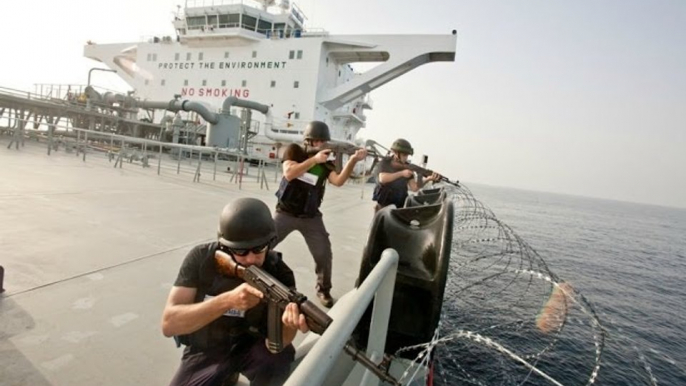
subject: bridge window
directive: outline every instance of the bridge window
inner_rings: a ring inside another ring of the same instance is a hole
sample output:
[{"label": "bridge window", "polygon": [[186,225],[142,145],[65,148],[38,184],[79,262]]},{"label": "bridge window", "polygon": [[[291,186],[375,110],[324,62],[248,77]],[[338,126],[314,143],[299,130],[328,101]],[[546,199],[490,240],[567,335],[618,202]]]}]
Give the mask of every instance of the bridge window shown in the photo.
[{"label": "bridge window", "polygon": [[242,28],[254,31],[257,23],[257,19],[254,17],[247,15],[243,14]]},{"label": "bridge window", "polygon": [[302,50],[298,50],[297,53],[297,59],[302,59],[303,53],[303,51]]},{"label": "bridge window", "polygon": [[188,86],[189,83],[187,79],[185,80],[184,81],[184,86]]},{"label": "bridge window", "polygon": [[285,23],[275,23],[273,26],[276,37],[277,35],[280,39],[284,37]]},{"label": "bridge window", "polygon": [[257,51],[252,51],[252,58],[256,58],[257,56]]},{"label": "bridge window", "polygon": [[155,53],[153,53],[152,59],[153,61],[157,61],[157,54]]},{"label": "bridge window", "polygon": [[294,119],[300,119],[300,114],[299,112],[295,112],[294,115]]},{"label": "bridge window", "polygon": [[202,52],[201,51],[198,55],[198,60],[201,61],[204,59],[204,53]]},{"label": "bridge window", "polygon": [[186,56],[186,61],[188,61],[192,60],[192,53],[188,52]]},{"label": "bridge window", "polygon": [[162,79],[161,82],[161,86],[165,86],[166,81],[164,80],[166,79]]},{"label": "bridge window", "polygon": [[295,51],[291,50],[290,52],[289,50],[289,59],[294,59],[295,55]]},{"label": "bridge window", "polygon": [[207,18],[207,24],[211,26],[217,26],[217,22],[218,18],[217,15],[208,15]]},{"label": "bridge window", "polygon": [[205,16],[198,16],[196,17],[188,17],[187,20],[188,29],[190,30],[195,29],[199,29],[202,27],[206,24],[206,20]]},{"label": "bridge window", "polygon": [[228,51],[224,53],[224,58],[226,58],[224,59],[229,58],[229,52]]},{"label": "bridge window", "polygon": [[292,87],[296,88],[299,88],[299,81],[294,81],[294,86]]},{"label": "bridge window", "polygon": [[221,28],[228,28],[229,26],[229,15],[223,14],[221,15],[219,15],[218,23],[218,27]]},{"label": "bridge window", "polygon": [[179,61],[180,57],[180,53],[175,53],[174,58],[175,61]]},{"label": "bridge window", "polygon": [[221,86],[224,87],[226,86],[226,80],[222,80],[221,82]]},{"label": "bridge window", "polygon": [[275,88],[276,84],[276,81],[272,80],[270,86],[271,88]]},{"label": "bridge window", "polygon": [[271,22],[263,20],[259,20],[258,25],[258,32],[261,33],[265,34],[267,31],[271,31],[272,27],[272,26]]},{"label": "bridge window", "polygon": [[202,82],[202,86],[206,86],[207,84],[207,80],[203,80]]},{"label": "bridge window", "polygon": [[246,87],[247,85],[247,80],[242,80],[242,87]]},{"label": "bridge window", "polygon": [[240,21],[240,14],[229,14],[229,25],[232,29],[233,28],[239,27]]}]

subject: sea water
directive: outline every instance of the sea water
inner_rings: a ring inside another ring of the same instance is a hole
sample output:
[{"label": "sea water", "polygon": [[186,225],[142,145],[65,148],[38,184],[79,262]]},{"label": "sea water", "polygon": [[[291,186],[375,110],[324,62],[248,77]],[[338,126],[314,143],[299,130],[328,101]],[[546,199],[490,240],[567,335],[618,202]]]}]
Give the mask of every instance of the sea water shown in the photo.
[{"label": "sea water", "polygon": [[[456,212],[449,282],[446,288],[440,334],[433,354],[436,359],[434,384],[525,385],[686,385],[686,209],[475,185],[452,193]],[[553,289],[564,281],[574,289],[565,304],[553,331],[543,331],[535,325],[544,313]]]}]

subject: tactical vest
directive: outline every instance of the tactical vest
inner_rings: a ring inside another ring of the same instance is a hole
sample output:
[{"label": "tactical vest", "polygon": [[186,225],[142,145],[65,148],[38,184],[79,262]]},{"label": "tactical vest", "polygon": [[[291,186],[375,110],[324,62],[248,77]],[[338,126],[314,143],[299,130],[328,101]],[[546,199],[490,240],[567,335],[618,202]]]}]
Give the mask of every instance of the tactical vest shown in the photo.
[{"label": "tactical vest", "polygon": [[[177,338],[180,343],[197,350],[205,350],[220,346],[228,347],[237,342],[237,339],[261,326],[266,317],[267,309],[265,303],[261,303],[246,311],[231,310],[200,329],[190,334],[178,336]],[[204,301],[206,296],[211,297],[234,289],[244,282],[242,279],[221,275],[217,269],[214,254],[218,247],[218,243],[212,243],[207,255],[200,267],[200,284],[194,300],[195,303]],[[271,250],[265,259],[265,264],[272,264],[280,259],[280,253]]]},{"label": "tactical vest", "polygon": [[323,200],[325,189],[324,185],[330,172],[330,166],[326,164],[317,164],[301,177],[289,181],[283,177],[276,195],[279,200],[277,207],[280,210],[299,217],[315,217],[319,212],[319,208]]}]

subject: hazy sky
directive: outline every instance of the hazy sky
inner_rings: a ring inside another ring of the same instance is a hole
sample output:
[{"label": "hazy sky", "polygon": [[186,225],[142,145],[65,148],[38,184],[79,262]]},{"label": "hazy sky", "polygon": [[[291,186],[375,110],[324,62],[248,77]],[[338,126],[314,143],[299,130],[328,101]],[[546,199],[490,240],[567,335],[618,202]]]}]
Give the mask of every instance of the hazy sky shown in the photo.
[{"label": "hazy sky", "polygon": [[[553,0],[504,1],[307,0],[295,2],[305,11],[310,27],[321,27],[333,34],[447,34],[455,28],[458,32],[456,61],[427,64],[371,92],[375,110],[369,111],[367,136],[389,145],[397,136],[410,139],[418,154],[430,154],[430,167],[450,177],[469,182],[665,205],[686,207],[686,0],[557,1]],[[82,57],[84,42],[110,43],[137,41],[143,36],[173,34],[171,19],[179,1],[160,0],[72,1],[2,1],[3,21],[0,25],[0,46],[4,52],[0,67],[0,86],[30,90],[34,83],[86,83],[88,69],[98,64]],[[93,84],[122,89],[123,85],[114,74],[94,73]]]}]

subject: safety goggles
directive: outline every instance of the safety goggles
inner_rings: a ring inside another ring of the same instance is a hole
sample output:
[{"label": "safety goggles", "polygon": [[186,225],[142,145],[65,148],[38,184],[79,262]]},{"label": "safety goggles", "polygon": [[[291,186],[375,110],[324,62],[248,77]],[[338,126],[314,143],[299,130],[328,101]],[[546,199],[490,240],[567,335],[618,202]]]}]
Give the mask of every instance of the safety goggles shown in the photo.
[{"label": "safety goggles", "polygon": [[247,256],[251,251],[253,254],[257,254],[261,253],[266,252],[269,247],[270,243],[269,241],[268,243],[256,247],[248,248],[229,248],[227,247],[228,252],[236,256],[238,256],[242,257]]}]

